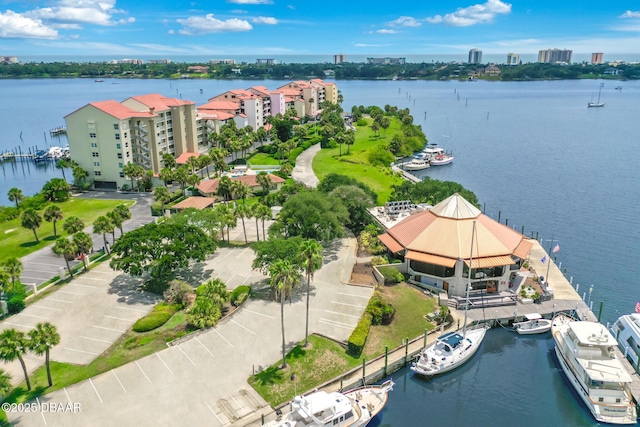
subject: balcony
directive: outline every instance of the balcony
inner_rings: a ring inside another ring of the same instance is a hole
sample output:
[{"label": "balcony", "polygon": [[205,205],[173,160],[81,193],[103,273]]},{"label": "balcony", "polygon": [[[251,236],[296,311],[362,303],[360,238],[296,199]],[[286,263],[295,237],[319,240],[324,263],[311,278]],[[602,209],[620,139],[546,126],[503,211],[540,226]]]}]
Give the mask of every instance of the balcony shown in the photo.
[{"label": "balcony", "polygon": [[137,125],[135,128],[139,133],[139,134],[143,135],[147,135],[148,133],[147,128],[142,126]]}]

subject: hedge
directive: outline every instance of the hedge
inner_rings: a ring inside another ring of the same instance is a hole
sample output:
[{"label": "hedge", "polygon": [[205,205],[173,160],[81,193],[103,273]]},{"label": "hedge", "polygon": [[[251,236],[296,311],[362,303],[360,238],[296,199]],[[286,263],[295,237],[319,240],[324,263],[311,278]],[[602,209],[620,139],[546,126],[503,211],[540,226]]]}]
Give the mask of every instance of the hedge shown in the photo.
[{"label": "hedge", "polygon": [[347,352],[351,355],[357,358],[360,357],[365,345],[367,339],[371,324],[371,314],[364,312],[359,322],[347,341]]},{"label": "hedge", "polygon": [[25,301],[25,297],[21,295],[16,295],[12,297],[7,301],[7,309],[11,314],[15,314],[21,312],[25,307],[26,306]]},{"label": "hedge", "polygon": [[149,314],[134,323],[132,330],[136,332],[146,332],[157,328],[161,326],[165,323],[178,311],[180,306],[176,304],[158,303]]},{"label": "hedge", "polygon": [[378,270],[383,276],[385,285],[391,285],[396,284],[404,280],[404,276],[396,269],[392,267],[379,267]]},{"label": "hedge", "polygon": [[230,301],[232,305],[237,307],[243,303],[249,296],[251,292],[251,287],[248,285],[241,285],[236,288],[231,292],[230,297]]}]

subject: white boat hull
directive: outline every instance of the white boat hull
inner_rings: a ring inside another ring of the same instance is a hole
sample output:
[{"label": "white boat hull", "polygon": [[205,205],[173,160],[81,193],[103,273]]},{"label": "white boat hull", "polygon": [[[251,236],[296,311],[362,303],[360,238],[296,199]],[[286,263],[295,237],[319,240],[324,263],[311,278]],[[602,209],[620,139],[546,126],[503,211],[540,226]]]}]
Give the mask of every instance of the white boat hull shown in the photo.
[{"label": "white boat hull", "polygon": [[436,166],[446,165],[452,163],[454,158],[452,157],[454,156],[451,156],[444,159],[433,159],[430,161],[431,165]]},{"label": "white boat hull", "polygon": [[551,329],[552,321],[548,319],[540,319],[535,321],[528,321],[516,323],[513,325],[515,330],[521,335],[539,334],[548,332]]},{"label": "white boat hull", "polygon": [[403,169],[410,171],[414,171],[426,169],[430,167],[430,165],[429,163],[421,164],[408,164],[410,163],[403,165]]},{"label": "white boat hull", "polygon": [[410,369],[416,374],[426,377],[430,377],[452,371],[467,362],[478,350],[487,331],[487,326],[483,326],[476,329],[471,329],[466,331],[465,340],[469,339],[472,343],[465,343],[465,348],[459,352],[454,352],[454,354],[448,357],[434,351],[435,347],[438,343],[437,341],[423,351],[418,361],[413,364]]}]

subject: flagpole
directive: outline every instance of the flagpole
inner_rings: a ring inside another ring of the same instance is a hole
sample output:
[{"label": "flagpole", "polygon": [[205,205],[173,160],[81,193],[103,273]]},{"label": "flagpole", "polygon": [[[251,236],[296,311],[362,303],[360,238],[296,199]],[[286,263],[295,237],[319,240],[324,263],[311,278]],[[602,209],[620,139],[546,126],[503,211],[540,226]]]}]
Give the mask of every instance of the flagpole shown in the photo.
[{"label": "flagpole", "polygon": [[545,275],[547,284],[549,281],[549,272],[551,261],[551,255],[553,252],[553,245],[554,241],[558,241],[558,239],[554,239],[552,238],[551,240],[549,252],[547,255],[548,259],[547,269],[546,276]]}]

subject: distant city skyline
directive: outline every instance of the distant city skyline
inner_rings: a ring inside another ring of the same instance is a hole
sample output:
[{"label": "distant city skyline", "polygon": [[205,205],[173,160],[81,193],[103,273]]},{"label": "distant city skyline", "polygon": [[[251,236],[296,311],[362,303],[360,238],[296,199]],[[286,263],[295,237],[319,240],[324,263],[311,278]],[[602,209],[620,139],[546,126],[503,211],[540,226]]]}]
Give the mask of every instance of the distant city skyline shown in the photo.
[{"label": "distant city skyline", "polygon": [[227,0],[223,2],[187,2],[160,0],[152,2],[125,0],[53,0],[41,6],[29,0],[7,0],[0,8],[0,56],[76,55],[109,56],[116,58],[144,56],[173,57],[181,55],[219,57],[246,55],[268,58],[278,55],[331,55],[339,53],[350,55],[466,54],[475,47],[487,55],[512,53],[533,54],[545,49],[568,49],[579,55],[602,51],[610,59],[620,53],[640,53],[640,4],[629,0],[611,4],[588,0],[578,3],[525,0],[515,3],[498,0],[459,0],[455,3],[443,1],[381,4],[356,0],[347,3],[330,0],[321,4],[288,0]]}]

